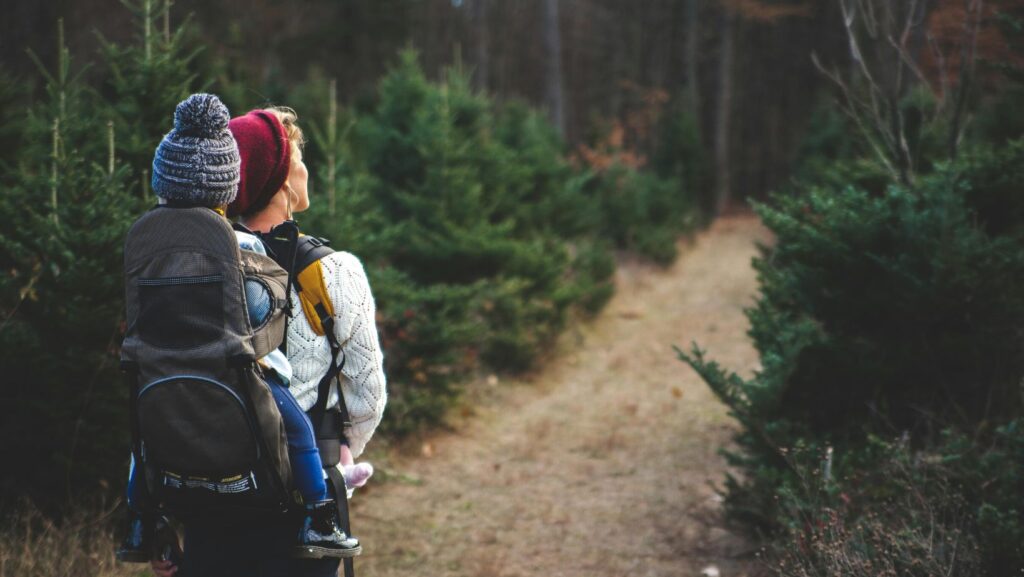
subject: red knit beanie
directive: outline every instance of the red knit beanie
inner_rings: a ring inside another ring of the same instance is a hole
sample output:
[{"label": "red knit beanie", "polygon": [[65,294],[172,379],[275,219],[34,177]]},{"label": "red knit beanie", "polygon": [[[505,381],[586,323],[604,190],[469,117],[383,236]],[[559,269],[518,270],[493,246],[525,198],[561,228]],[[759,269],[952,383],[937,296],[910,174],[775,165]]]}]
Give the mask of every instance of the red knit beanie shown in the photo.
[{"label": "red knit beanie", "polygon": [[272,198],[284,185],[290,168],[291,147],[284,127],[275,115],[263,110],[253,110],[247,114],[230,120],[229,128],[237,142],[241,161],[241,172],[238,193],[235,199],[228,207],[228,217],[257,212],[267,206]]}]

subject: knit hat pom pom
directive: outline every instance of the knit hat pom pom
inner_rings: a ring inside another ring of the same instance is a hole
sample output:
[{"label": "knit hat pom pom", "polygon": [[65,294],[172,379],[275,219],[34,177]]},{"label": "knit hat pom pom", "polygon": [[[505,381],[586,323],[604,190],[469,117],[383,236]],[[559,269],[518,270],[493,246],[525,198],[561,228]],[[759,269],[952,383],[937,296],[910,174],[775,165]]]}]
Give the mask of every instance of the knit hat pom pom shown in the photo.
[{"label": "knit hat pom pom", "polygon": [[227,131],[230,118],[229,111],[217,96],[211,94],[200,93],[192,95],[177,105],[174,116],[174,125],[177,132],[184,136],[192,136],[204,138],[217,138]]}]

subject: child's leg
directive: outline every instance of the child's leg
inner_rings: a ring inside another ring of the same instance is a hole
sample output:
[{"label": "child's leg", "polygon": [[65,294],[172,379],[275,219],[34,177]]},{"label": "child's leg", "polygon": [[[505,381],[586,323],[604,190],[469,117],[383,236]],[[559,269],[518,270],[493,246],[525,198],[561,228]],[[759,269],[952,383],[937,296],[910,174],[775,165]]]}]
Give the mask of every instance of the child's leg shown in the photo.
[{"label": "child's leg", "polygon": [[330,499],[312,425],[291,394],[275,374],[268,382],[283,419],[288,438],[289,452],[294,482],[305,502],[305,514],[293,555],[300,557],[351,557],[361,552],[359,541],[347,535],[338,528],[336,502]]},{"label": "child's leg", "polygon": [[313,503],[328,500],[327,486],[323,476],[323,467],[315,441],[315,437],[311,423],[286,386],[284,386],[275,374],[270,374],[267,379],[283,420],[287,435],[289,456],[295,485],[306,503]]},{"label": "child's leg", "polygon": [[139,511],[142,498],[142,489],[143,481],[140,477],[142,473],[141,468],[136,465],[134,454],[132,454],[130,460],[129,476],[127,488],[127,503],[129,508],[134,511]]},{"label": "child's leg", "polygon": [[141,467],[136,466],[134,455],[131,457],[127,492],[127,515],[125,536],[120,545],[115,551],[116,558],[121,562],[140,563],[149,563],[152,554],[151,539],[154,521],[151,515],[144,515],[141,510],[142,500],[142,487],[144,482],[141,476]]}]

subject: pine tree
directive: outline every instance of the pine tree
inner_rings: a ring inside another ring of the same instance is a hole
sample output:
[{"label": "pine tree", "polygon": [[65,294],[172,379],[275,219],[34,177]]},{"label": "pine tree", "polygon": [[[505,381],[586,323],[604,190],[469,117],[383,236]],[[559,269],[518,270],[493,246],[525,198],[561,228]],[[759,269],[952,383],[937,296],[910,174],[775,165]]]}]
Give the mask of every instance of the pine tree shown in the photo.
[{"label": "pine tree", "polygon": [[106,82],[100,88],[100,93],[114,123],[118,152],[127,166],[131,167],[136,184],[136,192],[139,197],[149,197],[150,168],[154,151],[163,135],[171,129],[175,105],[193,92],[204,87],[199,83],[193,64],[201,48],[188,48],[191,32],[187,21],[176,28],[170,28],[172,0],[121,0],[131,12],[140,31],[134,44],[119,47],[100,36]]},{"label": "pine tree", "polygon": [[21,128],[17,168],[0,203],[0,214],[9,223],[0,234],[0,259],[5,274],[0,278],[0,294],[5,304],[0,332],[0,363],[10,415],[3,420],[2,455],[12,463],[33,462],[36,466],[21,468],[10,478],[32,493],[42,493],[47,499],[96,489],[93,483],[123,461],[123,393],[116,370],[122,315],[121,246],[128,225],[140,209],[138,198],[128,193],[128,169],[116,155],[115,131],[99,99],[83,82],[64,44],[62,23],[56,67],[39,66],[45,81],[43,97],[32,105]]},{"label": "pine tree", "polygon": [[[561,328],[574,306],[591,312],[599,309],[611,293],[610,277],[614,268],[606,245],[596,241],[598,218],[577,217],[587,205],[582,182],[562,155],[560,139],[542,116],[519,106],[497,115],[489,98],[472,91],[468,77],[455,68],[439,83],[428,82],[411,52],[381,81],[377,103],[367,111],[337,113],[330,105],[316,107],[324,121],[312,128],[314,156],[329,165],[320,171],[320,194],[309,215],[302,215],[304,228],[332,237],[335,247],[357,253],[366,263],[381,316],[392,407],[391,430],[406,430],[438,419],[458,390],[458,383],[481,365],[494,370],[519,370],[531,365]],[[329,191],[334,188],[336,206],[332,216]],[[319,88],[329,95],[329,82]]]}]

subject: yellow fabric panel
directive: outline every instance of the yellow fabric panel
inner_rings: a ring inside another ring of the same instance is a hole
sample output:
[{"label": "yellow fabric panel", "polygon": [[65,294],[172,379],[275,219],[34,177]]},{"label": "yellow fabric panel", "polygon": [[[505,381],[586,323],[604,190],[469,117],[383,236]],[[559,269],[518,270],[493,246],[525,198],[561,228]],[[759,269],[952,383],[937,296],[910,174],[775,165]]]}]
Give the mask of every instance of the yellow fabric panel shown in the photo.
[{"label": "yellow fabric panel", "polygon": [[323,272],[321,263],[318,259],[298,274],[297,279],[302,289],[298,294],[305,315],[316,335],[324,336],[325,332],[315,308],[316,304],[322,304],[328,316],[333,317],[334,313],[333,305],[328,296],[326,284],[323,278]]}]

